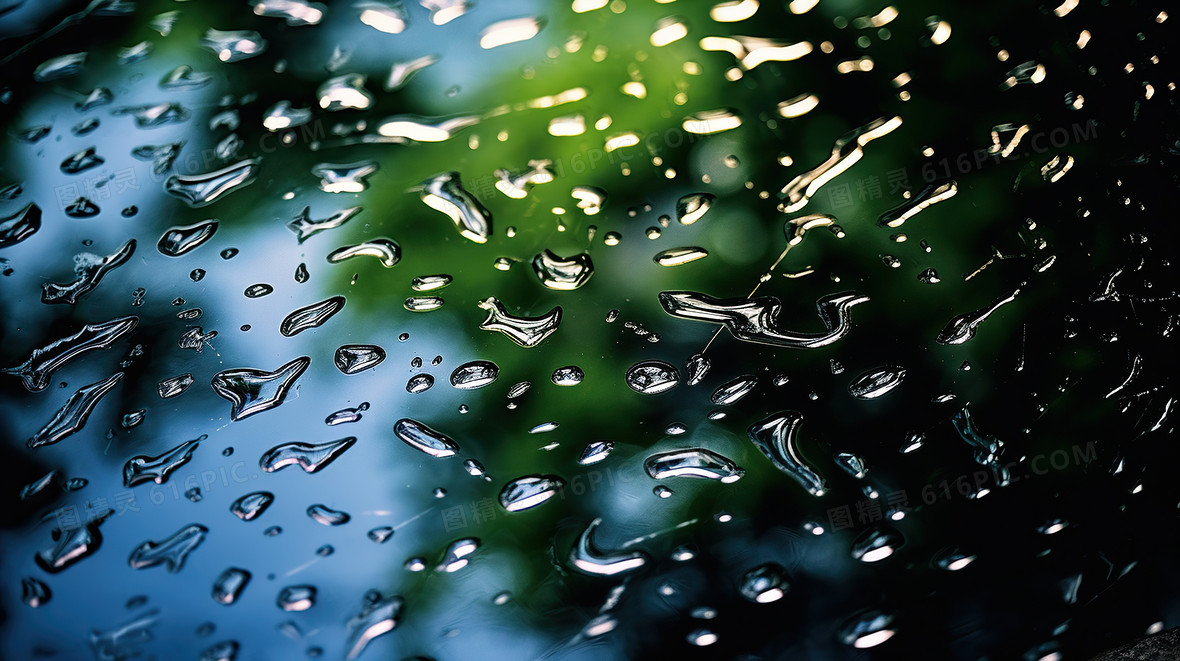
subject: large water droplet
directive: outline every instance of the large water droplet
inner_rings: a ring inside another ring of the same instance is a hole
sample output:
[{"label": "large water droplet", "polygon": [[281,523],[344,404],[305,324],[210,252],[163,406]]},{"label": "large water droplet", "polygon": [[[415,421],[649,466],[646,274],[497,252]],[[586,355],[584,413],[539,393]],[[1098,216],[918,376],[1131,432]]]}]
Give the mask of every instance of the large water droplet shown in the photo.
[{"label": "large water droplet", "polygon": [[404,602],[401,597],[394,596],[380,598],[366,602],[364,608],[347,622],[348,637],[346,661],[352,661],[360,657],[372,640],[395,629]]},{"label": "large water droplet", "polygon": [[485,243],[492,234],[492,214],[470,193],[462,187],[459,172],[448,172],[435,175],[421,184],[420,197],[428,206],[448,215],[461,235],[475,243]]},{"label": "large water droplet", "polygon": [[214,582],[212,594],[214,601],[224,605],[232,605],[238,600],[251,578],[251,573],[243,569],[231,567],[222,572]]},{"label": "large water droplet", "polygon": [[123,372],[118,372],[110,377],[82,387],[73,393],[47,424],[32,436],[26,443],[30,449],[54,444],[80,430],[86,423],[92,411],[102,398],[116,386],[123,379]]},{"label": "large water droplet", "polygon": [[361,161],[347,164],[321,163],[314,166],[310,172],[314,175],[320,177],[319,188],[325,192],[332,193],[358,193],[367,189],[369,185],[367,179],[380,168],[375,161]]},{"label": "large water droplet", "polygon": [[840,628],[837,635],[844,644],[860,649],[870,648],[881,644],[890,639],[896,632],[893,624],[894,616],[879,610],[870,610],[858,614],[848,619]]},{"label": "large water droplet", "polygon": [[805,463],[799,452],[797,442],[798,430],[802,420],[802,415],[794,411],[785,411],[771,415],[748,428],[748,435],[751,440],[770,460],[775,467],[794,478],[812,495],[821,496],[826,492],[825,485],[817,473]]},{"label": "large water droplet", "polygon": [[42,302],[49,304],[56,303],[75,303],[79,297],[94,289],[108,272],[124,264],[135,251],[136,241],[132,239],[126,242],[116,252],[104,257],[88,253],[80,253],[74,256],[74,269],[77,279],[69,284],[60,284],[49,282],[42,285]]},{"label": "large water droplet", "polygon": [[579,367],[573,365],[558,368],[554,371],[551,377],[552,382],[556,385],[563,386],[574,386],[579,384],[583,381],[585,374]]},{"label": "large water droplet", "polygon": [[400,245],[390,239],[382,237],[354,245],[340,247],[329,254],[326,259],[330,263],[339,263],[351,258],[362,256],[376,257],[384,268],[393,268],[401,259]]},{"label": "large water droplet", "polygon": [[223,31],[210,28],[205,33],[200,41],[200,45],[210,51],[222,62],[234,62],[258,56],[266,50],[267,43],[258,32],[241,30],[235,31]]},{"label": "large water droplet", "polygon": [[156,456],[137,455],[127,461],[123,470],[123,479],[125,487],[132,487],[142,483],[150,481],[160,485],[166,482],[170,475],[189,461],[200,443],[207,437],[203,435],[195,439],[187,441],[166,452]]},{"label": "large water droplet", "polygon": [[786,569],[775,563],[769,563],[752,568],[743,575],[740,585],[739,591],[744,598],[756,603],[769,603],[780,600],[789,589],[789,584]]},{"label": "large water droplet", "polygon": [[295,464],[307,473],[315,473],[324,468],[342,454],[356,442],[356,437],[347,437],[338,440],[315,444],[296,442],[283,443],[275,446],[262,455],[259,464],[264,471],[273,472]]},{"label": "large water droplet", "polygon": [[327,526],[338,526],[346,523],[352,518],[348,513],[330,508],[322,504],[313,504],[307,508],[306,512],[308,516],[318,523]]},{"label": "large water droplet", "polygon": [[490,385],[498,377],[499,369],[495,363],[483,360],[476,360],[461,365],[454,370],[450,376],[450,384],[457,389],[470,390]]},{"label": "large water droplet", "polygon": [[291,361],[272,372],[249,368],[245,368],[223,371],[214,376],[211,386],[217,393],[232,403],[231,420],[237,421],[258,413],[277,407],[283,402],[289,390],[312,362],[309,357],[304,356]]},{"label": "large water droplet", "polygon": [[906,372],[904,368],[897,366],[890,366],[886,365],[871,369],[861,374],[852,381],[848,388],[851,395],[859,399],[873,399],[883,396],[901,384]]},{"label": "large water droplet", "polygon": [[512,480],[504,486],[499,495],[499,502],[504,509],[510,512],[520,512],[540,505],[559,493],[564,485],[564,480],[554,475],[529,475]]},{"label": "large water droplet", "polygon": [[679,371],[672,365],[663,361],[653,360],[637,362],[626,371],[625,380],[628,386],[633,390],[640,393],[649,395],[661,393],[674,388],[680,381]]},{"label": "large water droplet", "polygon": [[314,606],[316,601],[317,591],[315,587],[310,585],[296,585],[286,587],[281,590],[277,598],[277,605],[283,610],[289,612],[297,612],[307,610]]},{"label": "large water droplet", "polygon": [[463,538],[454,541],[449,544],[440,561],[436,566],[436,571],[452,573],[468,565],[470,561],[468,557],[477,550],[480,544],[479,540],[475,538]]},{"label": "large water droplet", "polygon": [[492,296],[478,303],[478,306],[488,312],[487,318],[479,325],[479,329],[500,332],[519,345],[528,348],[535,347],[558,329],[562,316],[562,307],[556,306],[543,316],[537,317],[528,317],[509,314],[501,302]]},{"label": "large water droplet", "polygon": [[644,463],[645,470],[652,479],[662,480],[671,477],[687,477],[718,480],[724,483],[737,482],[744,474],[744,470],[729,459],[710,450],[702,448],[696,448],[659,453],[649,456]]},{"label": "large water droplet", "polygon": [[406,418],[396,421],[393,428],[396,436],[408,445],[430,456],[441,458],[453,456],[459,452],[459,445],[452,439],[420,422]]},{"label": "large water droplet", "polygon": [[645,565],[651,558],[643,551],[604,553],[595,547],[592,537],[595,530],[602,522],[601,517],[593,520],[582,533],[569,555],[569,565],[585,574],[603,576],[614,576],[633,571]]},{"label": "large water droplet", "polygon": [[1016,289],[1011,294],[998,298],[986,307],[959,315],[952,319],[937,336],[936,340],[939,344],[948,345],[961,344],[973,338],[977,332],[979,325],[1002,306],[1014,300],[1021,290]]},{"label": "large water droplet", "polygon": [[90,350],[108,348],[136,327],[140,318],[133,316],[114,319],[103,323],[86,325],[75,334],[59,339],[45,346],[33,350],[28,358],[19,365],[1,370],[0,373],[18,376],[27,390],[34,392],[40,391],[47,387],[53,372],[81,354]]},{"label": "large water droplet", "polygon": [[34,203],[30,202],[14,214],[0,218],[0,249],[11,247],[25,240],[37,232],[41,226],[42,210]]},{"label": "large water droplet", "polygon": [[357,206],[343,209],[321,219],[311,219],[310,214],[310,207],[306,207],[287,224],[287,228],[296,234],[297,239],[300,244],[316,234],[328,230],[337,228],[343,225],[362,211],[363,207]]},{"label": "large water droplet", "polygon": [[182,199],[191,207],[203,207],[213,203],[223,196],[252,183],[259,169],[261,160],[255,158],[244,160],[221,169],[198,175],[173,175],[166,180],[165,189],[168,193]]},{"label": "large water droplet", "polygon": [[335,296],[324,300],[298,309],[289,314],[280,325],[280,333],[288,338],[310,329],[318,327],[325,323],[345,306],[346,299],[342,296]]},{"label": "large water droplet", "polygon": [[873,563],[878,562],[894,554],[900,546],[904,545],[904,539],[900,532],[890,526],[879,526],[863,531],[853,542],[851,552],[853,558],[866,563]]},{"label": "large water droplet", "polygon": [[554,290],[567,291],[577,289],[585,285],[593,274],[593,264],[590,257],[587,253],[581,253],[569,258],[562,258],[549,250],[545,250],[534,257],[532,261],[533,270],[544,286]]},{"label": "large water droplet", "polygon": [[682,224],[687,225],[691,225],[704,216],[710,209],[716,197],[709,193],[694,193],[681,197],[676,204],[676,213],[678,221]]},{"label": "large water droplet", "polygon": [[825,333],[804,333],[787,331],[778,329],[778,319],[782,305],[779,299],[772,297],[718,299],[707,295],[689,291],[667,291],[659,293],[659,300],[667,313],[678,318],[724,324],[733,336],[744,341],[794,348],[817,348],[833,343],[851,331],[850,307],[868,301],[869,297],[853,292],[827,295],[817,301],[817,312],[826,329]]},{"label": "large water droplet", "polygon": [[386,352],[382,347],[375,345],[350,344],[339,347],[335,353],[335,365],[343,373],[347,375],[355,374],[374,367],[384,361],[386,357]]},{"label": "large water droplet", "polygon": [[230,511],[236,516],[244,521],[251,521],[258,517],[269,508],[274,501],[274,494],[264,491],[258,491],[244,495],[233,502],[230,507]]},{"label": "large water droplet", "polygon": [[192,251],[209,240],[218,229],[219,223],[215,218],[191,225],[174,227],[165,232],[161,237],[157,245],[160,252],[165,255],[172,257],[178,257]]},{"label": "large water droplet", "polygon": [[721,405],[729,405],[735,403],[750,393],[757,386],[757,378],[753,375],[742,375],[717,387],[711,396],[711,400],[714,404]]},{"label": "large water droplet", "polygon": [[664,250],[658,253],[653,257],[653,261],[658,265],[668,267],[684,265],[707,257],[708,253],[705,249],[697,247],[678,247]]},{"label": "large water droplet", "polygon": [[406,387],[407,392],[414,394],[423,392],[431,388],[434,384],[434,377],[429,374],[418,374],[411,377],[408,381]]},{"label": "large water droplet", "polygon": [[182,528],[166,539],[159,542],[146,541],[133,550],[128,561],[132,569],[144,569],[164,564],[171,573],[179,572],[183,567],[187,555],[194,550],[203,542],[208,529],[198,524],[192,524]]}]

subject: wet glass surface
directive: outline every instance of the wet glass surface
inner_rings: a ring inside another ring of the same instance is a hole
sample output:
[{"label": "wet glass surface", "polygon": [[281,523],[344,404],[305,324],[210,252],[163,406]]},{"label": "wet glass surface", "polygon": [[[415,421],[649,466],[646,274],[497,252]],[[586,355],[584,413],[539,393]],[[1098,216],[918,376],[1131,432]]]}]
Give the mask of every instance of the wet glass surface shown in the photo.
[{"label": "wet glass surface", "polygon": [[1080,659],[1180,624],[1174,421],[1177,300],[1171,218],[1178,206],[1173,22],[1166,2],[1003,4],[623,0],[370,2],[97,0],[89,3],[11,1],[0,6],[0,426],[4,457],[0,517],[0,658],[125,659],[459,658]]}]

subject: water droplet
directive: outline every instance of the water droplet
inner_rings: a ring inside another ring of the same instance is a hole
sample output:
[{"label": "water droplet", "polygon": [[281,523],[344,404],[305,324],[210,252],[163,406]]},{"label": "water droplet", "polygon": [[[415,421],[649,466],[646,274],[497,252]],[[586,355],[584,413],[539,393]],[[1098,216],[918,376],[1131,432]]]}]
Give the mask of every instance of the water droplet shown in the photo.
[{"label": "water droplet", "polygon": [[33,77],[36,82],[43,82],[73,76],[80,73],[88,55],[86,52],[77,52],[53,57],[43,62],[34,69]]},{"label": "water droplet", "polygon": [[679,247],[665,250],[658,253],[653,257],[653,261],[660,266],[671,267],[684,265],[707,257],[708,253],[705,249],[697,247]]},{"label": "water droplet", "polygon": [[297,465],[307,473],[315,473],[324,468],[356,442],[356,437],[347,437],[342,439],[316,444],[297,442],[284,443],[275,446],[262,455],[259,464],[265,472],[274,472],[292,465]]},{"label": "water droplet", "polygon": [[644,463],[644,467],[649,476],[659,481],[669,477],[687,477],[718,480],[724,483],[737,482],[744,474],[744,470],[725,457],[709,450],[700,448],[659,453],[649,456]]},{"label": "water droplet", "polygon": [[891,366],[887,365],[871,369],[857,376],[848,386],[849,393],[854,397],[862,400],[875,399],[888,393],[901,384],[906,373],[905,369],[899,366]]},{"label": "water droplet", "polygon": [[283,336],[291,337],[309,329],[319,327],[340,311],[344,307],[346,300],[344,296],[335,296],[298,309],[289,314],[280,325],[280,332]]},{"label": "water droplet", "polygon": [[296,585],[286,587],[282,589],[277,598],[277,604],[283,611],[292,612],[306,611],[315,605],[317,593],[316,587],[309,585]]},{"label": "water droplet", "polygon": [[406,387],[407,392],[414,394],[423,392],[431,388],[434,384],[434,377],[429,374],[418,374],[411,377],[408,381]]},{"label": "water droplet", "polygon": [[852,476],[857,479],[863,479],[867,474],[867,468],[863,459],[855,454],[847,453],[838,453],[833,456],[837,464]]},{"label": "water droplet", "polygon": [[479,302],[479,307],[487,311],[487,318],[479,325],[479,329],[500,332],[519,345],[528,348],[537,346],[558,329],[562,315],[562,307],[556,306],[543,316],[537,317],[516,316],[508,313],[503,304],[493,296]]},{"label": "water droplet", "polygon": [[452,276],[445,274],[418,276],[413,278],[411,286],[414,291],[423,292],[438,290],[449,285],[453,280]]},{"label": "water droplet", "polygon": [[384,526],[371,529],[367,534],[368,538],[375,543],[382,544],[389,540],[393,535],[395,531],[393,527]]},{"label": "water droplet", "polygon": [[878,526],[864,531],[853,542],[851,552],[853,558],[866,563],[873,563],[878,562],[894,554],[900,546],[904,545],[904,539],[899,531],[889,526]]},{"label": "water droplet", "polygon": [[307,508],[306,512],[308,516],[318,523],[327,526],[337,526],[346,524],[351,518],[349,514],[345,512],[332,509],[322,504],[313,504]]},{"label": "water droplet", "polygon": [[575,290],[585,285],[593,274],[593,263],[588,253],[581,253],[569,258],[562,258],[549,250],[545,250],[534,257],[532,261],[533,270],[544,286],[554,290],[565,291]]},{"label": "water droplet", "polygon": [[97,528],[113,514],[113,510],[106,508],[87,513],[88,522],[75,528],[59,530],[51,547],[39,550],[36,555],[35,560],[42,569],[50,573],[56,573],[97,552],[103,539]]},{"label": "water droplet", "polygon": [[138,317],[130,316],[114,319],[100,324],[87,324],[75,334],[56,340],[45,346],[33,350],[28,358],[19,365],[3,369],[0,373],[19,377],[27,391],[36,392],[46,389],[54,371],[66,364],[84,352],[94,349],[106,349],[135,328],[139,321]]},{"label": "water droplet", "polygon": [[369,185],[367,179],[379,170],[379,165],[373,161],[361,161],[347,164],[327,163],[319,163],[310,170],[312,174],[320,178],[319,186],[322,191],[330,193],[359,193],[367,189]]},{"label": "water droplet", "polygon": [[711,396],[711,400],[714,404],[721,405],[730,405],[735,403],[753,391],[757,384],[757,378],[753,375],[742,375],[717,387]]},{"label": "water droplet", "polygon": [[385,360],[386,354],[384,349],[376,345],[351,344],[339,347],[335,353],[335,365],[343,373],[349,375],[358,373],[376,366]]},{"label": "water droplet", "polygon": [[261,159],[247,159],[221,169],[198,175],[173,175],[166,180],[165,185],[166,192],[183,200],[191,207],[203,207],[213,203],[222,197],[253,182],[260,166]]},{"label": "water droplet", "polygon": [[572,365],[558,368],[554,371],[551,377],[552,382],[556,385],[563,386],[574,386],[579,384],[583,381],[585,374],[579,367]]},{"label": "water droplet", "polygon": [[54,444],[79,431],[86,423],[92,411],[105,395],[118,385],[124,376],[123,372],[119,372],[107,378],[80,388],[72,394],[46,425],[33,435],[26,443],[30,449]]},{"label": "water droplet", "polygon": [[161,237],[157,245],[160,252],[165,255],[172,257],[179,257],[195,249],[209,240],[218,229],[219,223],[215,218],[187,226],[174,227],[166,231]]},{"label": "water droplet", "polygon": [[680,376],[676,368],[668,363],[656,360],[647,360],[635,364],[626,372],[625,379],[627,385],[633,390],[640,393],[649,395],[662,393],[673,388],[679,384]]},{"label": "water droplet", "polygon": [[258,283],[248,286],[244,291],[244,295],[248,298],[259,298],[268,295],[274,291],[271,285],[264,283]]},{"label": "water droplet", "polygon": [[302,243],[311,237],[321,232],[342,226],[362,211],[363,207],[358,206],[343,209],[321,219],[310,219],[310,207],[306,207],[285,226],[296,235],[298,243]]},{"label": "water droplet", "polygon": [[0,249],[11,247],[25,240],[37,232],[41,226],[42,211],[36,204],[30,202],[14,214],[0,218]]},{"label": "water droplet", "polygon": [[454,456],[460,449],[458,444],[452,439],[420,422],[406,418],[396,421],[393,429],[396,436],[408,445],[428,455],[439,458]]},{"label": "water droplet", "polygon": [[156,456],[137,455],[128,460],[124,466],[123,473],[123,479],[125,487],[132,487],[142,483],[150,481],[160,485],[166,482],[170,475],[189,461],[201,441],[207,437],[203,435],[195,439],[184,442],[174,448]]},{"label": "water droplet", "polygon": [[66,174],[77,174],[98,166],[104,163],[105,159],[98,155],[95,147],[89,147],[67,157],[60,165],[61,171]]},{"label": "water droplet", "polygon": [[578,459],[579,465],[590,465],[604,460],[610,455],[614,448],[614,441],[597,441],[589,444],[585,447]]},{"label": "water droplet", "polygon": [[498,21],[484,28],[480,33],[480,46],[484,49],[491,49],[501,46],[531,39],[536,36],[547,23],[547,19],[543,16],[531,16]]},{"label": "water droplet", "polygon": [[121,424],[125,429],[130,429],[142,423],[146,416],[146,409],[140,409],[126,414],[122,417]]},{"label": "water droplet", "polygon": [[22,592],[21,601],[32,608],[37,608],[47,603],[51,598],[52,594],[49,588],[45,583],[34,577],[28,576],[21,578],[21,584]]},{"label": "water droplet", "polygon": [[786,569],[775,563],[768,563],[750,569],[743,575],[739,589],[742,596],[752,602],[765,604],[780,600],[789,589],[789,584]]},{"label": "water droplet", "polygon": [[691,225],[704,216],[712,206],[716,196],[709,193],[694,193],[681,197],[676,204],[676,215],[679,222],[685,225]]},{"label": "water droplet", "polygon": [[815,496],[822,496],[826,491],[825,485],[817,473],[805,463],[798,450],[798,430],[803,418],[801,414],[794,411],[782,411],[766,418],[748,428],[748,436],[755,446],[765,454],[776,468],[794,478],[810,493]]},{"label": "water droplet", "polygon": [[317,101],[320,108],[327,111],[352,110],[366,110],[373,104],[373,97],[365,87],[366,77],[362,74],[351,73],[330,78],[320,85],[317,91]]},{"label": "water droplet", "polygon": [[448,215],[461,235],[476,243],[485,243],[492,234],[492,222],[491,213],[470,193],[462,187],[459,172],[448,172],[435,175],[421,184],[420,197],[430,207]]},{"label": "water droplet", "polygon": [[[471,390],[489,385],[498,378],[499,369],[497,365],[489,361],[477,360],[458,366],[450,376],[450,384],[454,387],[461,390]],[[509,397],[513,397],[510,391]]]},{"label": "water droplet", "polygon": [[177,92],[200,89],[210,84],[215,79],[212,74],[194,71],[193,67],[186,65],[179,65],[168,72],[159,80],[159,87],[163,90]]},{"label": "water droplet", "polygon": [[385,597],[377,594],[375,599],[367,600],[362,610],[347,621],[348,639],[346,661],[353,661],[362,655],[371,641],[395,629],[404,601],[399,596]]},{"label": "water droplet", "polygon": [[401,257],[400,246],[391,240],[384,238],[378,238],[360,244],[338,248],[328,255],[327,259],[329,263],[340,263],[348,259],[360,256],[369,256],[376,257],[385,268],[391,268],[399,262]]},{"label": "water droplet", "polygon": [[976,559],[976,555],[970,555],[962,553],[955,547],[944,549],[937,554],[933,561],[934,565],[941,569],[952,571],[958,571],[966,567]]},{"label": "water droplet", "polygon": [[826,329],[824,333],[807,333],[784,331],[777,328],[778,318],[782,305],[778,298],[772,297],[717,299],[710,296],[689,291],[666,291],[659,294],[661,304],[667,313],[678,318],[724,324],[733,336],[744,341],[794,348],[818,348],[835,342],[851,331],[850,307],[870,300],[867,296],[852,292],[827,295],[817,301],[817,312]]},{"label": "water droplet", "polygon": [[211,385],[215,392],[232,403],[231,420],[236,421],[281,405],[290,389],[311,363],[310,357],[303,356],[290,361],[272,372],[249,368],[242,368],[220,372],[213,377]]},{"label": "water droplet", "polygon": [[183,567],[186,557],[202,543],[208,531],[203,525],[193,524],[182,528],[166,539],[159,542],[146,541],[133,550],[128,561],[132,569],[144,569],[164,564],[171,573],[179,572]]},{"label": "water droplet", "polygon": [[447,573],[452,573],[468,565],[470,561],[468,557],[477,550],[480,544],[479,540],[475,538],[464,538],[454,541],[449,544],[435,570]]},{"label": "water droplet", "polygon": [[442,307],[445,302],[443,298],[436,296],[419,296],[406,298],[403,303],[404,309],[414,312],[428,312],[436,310]]},{"label": "water droplet", "polygon": [[230,507],[230,511],[236,516],[243,521],[251,521],[257,518],[270,507],[274,500],[274,494],[264,491],[258,491],[244,495],[233,502]]},{"label": "water droplet", "polygon": [[633,571],[645,565],[650,560],[649,556],[641,551],[605,553],[596,548],[592,538],[595,530],[602,522],[602,518],[595,518],[582,533],[570,553],[569,558],[569,565],[584,574],[600,576],[616,576]]},{"label": "water droplet", "polygon": [[232,605],[238,600],[251,578],[251,573],[243,569],[231,567],[222,572],[214,582],[212,596],[215,601],[224,605]]},{"label": "water droplet", "polygon": [[499,501],[503,508],[510,512],[519,512],[538,506],[556,495],[564,486],[564,480],[554,475],[529,475],[512,480],[504,486],[499,495]]},{"label": "water droplet", "polygon": [[1016,289],[1011,294],[998,298],[986,307],[959,315],[952,319],[937,336],[936,340],[939,344],[946,345],[962,344],[973,338],[977,332],[979,325],[1002,306],[1014,300],[1021,290]]}]

